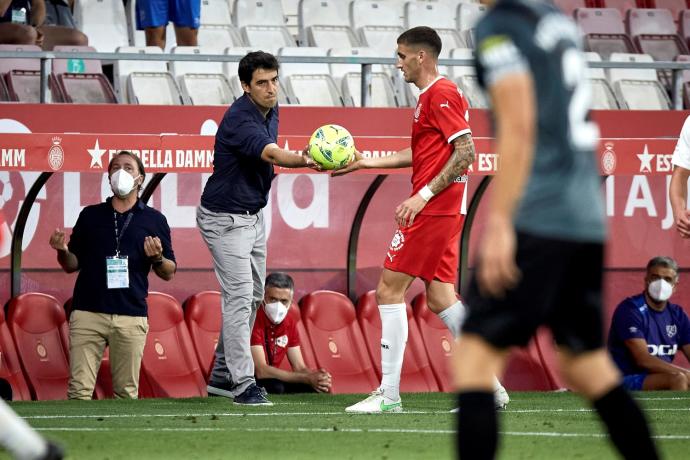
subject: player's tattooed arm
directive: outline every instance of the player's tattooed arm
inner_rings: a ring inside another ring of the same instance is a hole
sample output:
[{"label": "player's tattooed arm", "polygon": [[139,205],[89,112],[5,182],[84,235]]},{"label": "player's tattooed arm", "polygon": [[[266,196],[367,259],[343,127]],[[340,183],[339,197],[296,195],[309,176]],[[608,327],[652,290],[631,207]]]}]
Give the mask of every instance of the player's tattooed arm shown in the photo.
[{"label": "player's tattooed arm", "polygon": [[455,181],[456,178],[462,175],[475,160],[475,149],[471,134],[467,133],[456,138],[453,142],[454,150],[448,161],[440,172],[430,182],[428,186],[434,194],[438,194],[448,186]]}]

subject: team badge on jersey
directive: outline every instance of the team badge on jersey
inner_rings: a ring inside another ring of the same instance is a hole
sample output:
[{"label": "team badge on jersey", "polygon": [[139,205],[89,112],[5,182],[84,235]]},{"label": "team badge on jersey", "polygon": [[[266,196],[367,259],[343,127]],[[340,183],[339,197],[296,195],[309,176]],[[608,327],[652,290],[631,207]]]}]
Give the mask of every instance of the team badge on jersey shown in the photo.
[{"label": "team badge on jersey", "polygon": [[283,335],[281,336],[276,338],[275,341],[276,345],[282,348],[284,348],[286,347],[288,343],[288,339],[287,335]]},{"label": "team badge on jersey", "polygon": [[674,323],[674,325],[666,325],[666,329],[667,335],[670,339],[671,338],[676,335],[677,331],[677,327]]},{"label": "team badge on jersey", "polygon": [[419,118],[421,113],[422,107],[422,103],[418,103],[414,113],[414,121],[415,123],[419,121]]},{"label": "team badge on jersey", "polygon": [[395,253],[403,247],[405,239],[402,231],[398,229],[395,233],[389,247],[387,254],[387,256],[391,262],[392,262],[396,254]]}]

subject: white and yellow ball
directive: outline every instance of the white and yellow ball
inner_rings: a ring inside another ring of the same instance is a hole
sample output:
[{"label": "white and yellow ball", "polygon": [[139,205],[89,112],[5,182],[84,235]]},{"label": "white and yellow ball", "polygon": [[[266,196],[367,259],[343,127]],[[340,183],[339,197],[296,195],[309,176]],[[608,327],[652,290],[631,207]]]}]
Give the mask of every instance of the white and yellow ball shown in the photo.
[{"label": "white and yellow ball", "polygon": [[324,169],[330,170],[334,170],[342,168],[346,166],[354,159],[355,153],[355,148],[354,141],[348,130],[341,126],[333,124],[327,124],[318,128],[312,135],[309,142],[309,152],[313,160]]}]

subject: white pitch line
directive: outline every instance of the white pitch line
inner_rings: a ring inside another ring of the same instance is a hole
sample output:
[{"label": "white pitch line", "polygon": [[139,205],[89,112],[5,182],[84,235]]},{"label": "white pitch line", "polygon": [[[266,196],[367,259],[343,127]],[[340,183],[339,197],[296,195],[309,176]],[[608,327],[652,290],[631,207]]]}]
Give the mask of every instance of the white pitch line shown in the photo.
[{"label": "white pitch line", "polygon": [[[237,428],[233,427],[223,428],[108,428],[78,427],[63,427],[45,428],[36,428],[37,431],[56,432],[181,432],[245,432],[249,433],[256,432],[329,433],[377,433],[400,434],[434,434],[443,435],[454,434],[455,430],[411,429],[371,428],[367,429],[359,428],[263,428]],[[508,431],[499,433],[506,436],[535,437],[590,438],[605,438],[609,436],[602,433],[579,433],[557,432],[523,432]],[[653,438],[667,440],[690,440],[690,435],[654,435]]]}]

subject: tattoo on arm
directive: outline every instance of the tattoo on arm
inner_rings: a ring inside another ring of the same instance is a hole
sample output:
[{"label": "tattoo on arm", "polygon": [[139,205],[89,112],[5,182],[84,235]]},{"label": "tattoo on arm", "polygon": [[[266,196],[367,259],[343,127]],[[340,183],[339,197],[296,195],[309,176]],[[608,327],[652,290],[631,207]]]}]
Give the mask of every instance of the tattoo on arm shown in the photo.
[{"label": "tattoo on arm", "polygon": [[458,177],[463,174],[474,161],[475,157],[475,149],[471,134],[468,133],[458,137],[453,142],[455,149],[448,161],[443,168],[428,185],[431,190],[434,194],[438,194],[453,182]]}]

